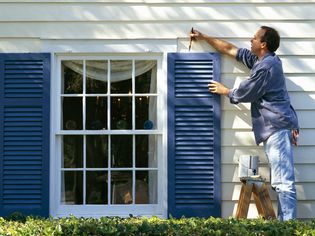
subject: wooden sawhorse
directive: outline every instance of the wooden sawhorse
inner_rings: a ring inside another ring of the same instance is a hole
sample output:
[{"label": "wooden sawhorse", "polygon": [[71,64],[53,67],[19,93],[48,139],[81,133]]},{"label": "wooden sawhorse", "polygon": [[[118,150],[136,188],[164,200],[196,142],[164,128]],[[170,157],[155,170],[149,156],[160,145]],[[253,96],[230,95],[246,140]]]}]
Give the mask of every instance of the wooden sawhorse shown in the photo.
[{"label": "wooden sawhorse", "polygon": [[236,218],[247,218],[248,211],[252,193],[253,193],[255,203],[259,214],[266,219],[275,219],[276,217],[272,204],[268,190],[265,183],[265,179],[258,177],[247,177],[241,178],[242,186],[236,213]]}]

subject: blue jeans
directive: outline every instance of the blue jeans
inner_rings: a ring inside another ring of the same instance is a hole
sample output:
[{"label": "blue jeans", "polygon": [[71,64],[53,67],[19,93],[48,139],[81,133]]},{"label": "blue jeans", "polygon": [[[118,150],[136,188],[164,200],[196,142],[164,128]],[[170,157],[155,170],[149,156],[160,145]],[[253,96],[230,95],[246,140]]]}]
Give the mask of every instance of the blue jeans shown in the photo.
[{"label": "blue jeans", "polygon": [[278,207],[278,220],[283,221],[288,220],[296,218],[297,206],[294,170],[293,153],[291,141],[291,130],[279,130],[270,136],[264,143],[264,147],[270,167],[271,175],[271,185],[277,193]]}]

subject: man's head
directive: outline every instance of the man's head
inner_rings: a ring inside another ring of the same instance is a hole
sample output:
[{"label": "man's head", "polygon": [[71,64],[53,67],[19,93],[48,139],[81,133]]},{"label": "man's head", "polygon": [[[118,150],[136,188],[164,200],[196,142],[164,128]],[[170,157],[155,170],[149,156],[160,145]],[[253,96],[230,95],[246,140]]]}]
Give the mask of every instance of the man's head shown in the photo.
[{"label": "man's head", "polygon": [[251,42],[251,51],[256,55],[259,57],[263,56],[267,51],[274,52],[278,49],[280,42],[280,37],[277,31],[274,29],[270,27],[266,26],[262,26],[256,33],[252,39]]},{"label": "man's head", "polygon": [[262,42],[266,42],[268,50],[271,52],[275,52],[278,48],[280,43],[280,37],[277,31],[274,29],[270,27],[266,26],[262,26],[261,29],[263,29],[265,31],[264,34],[261,39]]}]

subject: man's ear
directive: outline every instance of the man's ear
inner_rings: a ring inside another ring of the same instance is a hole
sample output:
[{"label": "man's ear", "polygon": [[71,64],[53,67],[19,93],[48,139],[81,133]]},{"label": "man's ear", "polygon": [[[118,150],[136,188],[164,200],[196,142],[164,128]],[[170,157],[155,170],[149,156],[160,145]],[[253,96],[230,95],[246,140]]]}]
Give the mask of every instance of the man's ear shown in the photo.
[{"label": "man's ear", "polygon": [[267,48],[267,43],[265,42],[261,42],[261,48],[263,49]]}]

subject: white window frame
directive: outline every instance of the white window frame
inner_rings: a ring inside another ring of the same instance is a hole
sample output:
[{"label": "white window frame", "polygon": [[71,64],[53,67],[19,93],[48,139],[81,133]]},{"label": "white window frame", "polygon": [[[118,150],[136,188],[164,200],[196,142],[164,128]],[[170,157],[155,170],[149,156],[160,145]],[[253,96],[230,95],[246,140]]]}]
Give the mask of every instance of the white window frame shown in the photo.
[{"label": "white window frame", "polygon": [[[57,217],[69,216],[69,214],[86,217],[117,216],[126,217],[131,214],[136,216],[140,215],[166,217],[167,213],[167,162],[166,158],[167,154],[166,132],[167,126],[167,107],[166,105],[167,87],[165,55],[161,53],[144,53],[94,54],[90,53],[84,54],[63,53],[55,55],[51,84],[51,150],[50,173],[50,215]],[[159,136],[158,141],[157,160],[158,158],[158,200],[157,204],[103,205],[63,205],[60,203],[61,195],[61,176],[60,172],[61,166],[61,136],[67,134],[103,134],[105,135],[118,133],[110,130],[90,131],[65,131],[61,129],[61,65],[61,60],[157,60],[157,106],[158,122],[157,129],[153,131],[125,131],[125,134],[155,134]]]}]

